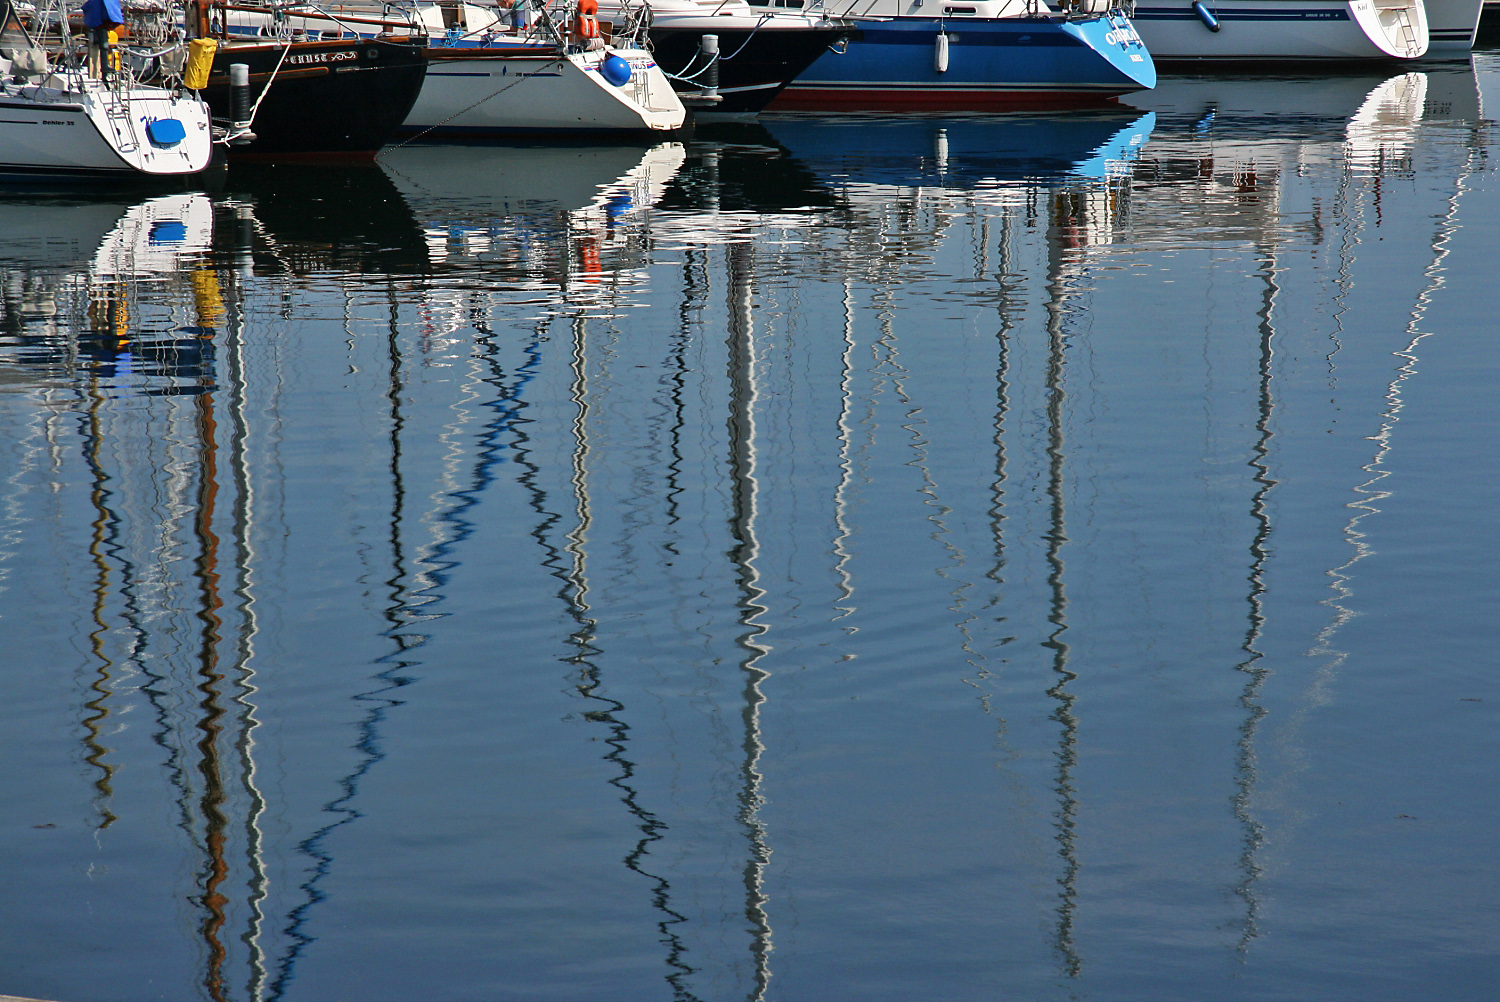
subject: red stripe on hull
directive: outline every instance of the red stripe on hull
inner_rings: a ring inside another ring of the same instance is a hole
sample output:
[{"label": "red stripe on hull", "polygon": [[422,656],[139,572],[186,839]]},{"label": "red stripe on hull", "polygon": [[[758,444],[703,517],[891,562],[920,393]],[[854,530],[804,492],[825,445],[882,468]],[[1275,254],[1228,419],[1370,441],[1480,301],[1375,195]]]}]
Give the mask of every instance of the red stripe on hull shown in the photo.
[{"label": "red stripe on hull", "polygon": [[910,90],[846,90],[794,86],[782,92],[768,107],[769,111],[1001,111],[1061,108],[1095,107],[1116,104],[1116,96],[1105,93],[1082,91],[1023,91],[914,89]]}]

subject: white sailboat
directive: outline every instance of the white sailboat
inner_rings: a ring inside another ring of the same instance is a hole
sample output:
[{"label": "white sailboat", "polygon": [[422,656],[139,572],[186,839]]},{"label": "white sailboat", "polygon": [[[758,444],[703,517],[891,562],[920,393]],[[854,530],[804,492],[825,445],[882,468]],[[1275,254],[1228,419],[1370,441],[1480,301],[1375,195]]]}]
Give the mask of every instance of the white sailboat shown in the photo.
[{"label": "white sailboat", "polygon": [[683,126],[687,112],[652,54],[627,36],[608,37],[597,17],[585,13],[585,4],[553,4],[537,12],[517,11],[513,22],[510,11],[464,3],[450,6],[426,5],[415,8],[414,17],[430,37],[429,72],[421,94],[402,129],[438,135],[497,135],[520,133],[604,133],[670,131]]},{"label": "white sailboat", "polygon": [[530,26],[522,9],[513,23],[509,11],[465,3],[445,6],[425,5],[414,8],[408,17],[353,7],[324,7],[312,4],[280,9],[275,15],[242,9],[226,12],[230,34],[264,35],[282,33],[319,38],[366,36],[394,29],[428,37],[429,68],[420,94],[400,131],[436,136],[487,136],[513,134],[595,134],[669,131],[683,126],[687,112],[651,53],[626,39],[605,39],[597,18],[591,18],[593,35],[583,33],[584,18],[571,6],[547,7]]},{"label": "white sailboat", "polygon": [[1421,0],[1144,0],[1136,5],[1132,20],[1139,35],[1158,63],[1235,63],[1271,65],[1369,62],[1418,59],[1429,52],[1429,10]]},{"label": "white sailboat", "polygon": [[81,180],[149,175],[180,175],[200,171],[209,164],[212,143],[208,107],[191,93],[138,84],[125,71],[112,71],[105,80],[90,76],[82,65],[57,64],[29,34],[7,0],[0,0],[0,123],[0,182],[52,178]]},{"label": "white sailboat", "polygon": [[434,45],[429,50],[430,66],[420,95],[403,126],[403,131],[447,135],[477,135],[519,133],[573,133],[659,132],[681,128],[687,116],[684,107],[649,51],[634,48],[570,51],[564,46],[514,44],[480,47]]}]

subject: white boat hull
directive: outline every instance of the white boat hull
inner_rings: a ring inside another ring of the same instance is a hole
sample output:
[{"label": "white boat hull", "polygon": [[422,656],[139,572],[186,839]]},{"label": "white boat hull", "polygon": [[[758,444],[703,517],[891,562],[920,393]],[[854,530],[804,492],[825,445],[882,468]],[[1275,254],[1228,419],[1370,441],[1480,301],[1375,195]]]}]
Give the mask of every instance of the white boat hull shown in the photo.
[{"label": "white boat hull", "polygon": [[1484,0],[1423,0],[1428,22],[1430,43],[1427,55],[1433,57],[1465,58],[1474,45]]},{"label": "white boat hull", "polygon": [[1212,31],[1187,0],[1142,0],[1136,6],[1132,22],[1156,62],[1208,61],[1269,64],[1409,60],[1422,57],[1430,46],[1427,17],[1421,0],[1205,0],[1205,6],[1217,20],[1220,30]]},{"label": "white boat hull", "polygon": [[[530,54],[515,48],[436,50],[420,95],[402,130],[454,135],[474,134],[666,131],[682,127],[686,114],[682,104],[648,51],[629,49],[565,54],[552,50]],[[608,55],[617,55],[631,65],[631,78],[620,88],[605,80],[599,68]]]},{"label": "white boat hull", "polygon": [[[511,33],[508,17],[499,18],[497,9],[462,3],[453,8],[462,15],[462,26],[446,27],[443,8],[429,4],[413,8],[414,19],[436,39],[446,40],[429,48],[429,66],[421,93],[400,130],[454,136],[469,135],[610,133],[672,130],[683,126],[687,113],[651,53],[640,49],[607,47],[599,50],[565,53],[550,41]],[[323,38],[374,34],[381,25],[370,10],[354,15],[334,6],[318,14],[286,15],[283,27]],[[237,11],[231,15],[230,30],[233,34],[267,36],[280,29],[267,13]],[[611,54],[625,60],[632,70],[624,86],[613,86],[600,75],[600,66]]]},{"label": "white boat hull", "polygon": [[[6,86],[0,93],[0,178],[11,180],[40,178],[79,179],[190,174],[204,169],[210,161],[212,148],[208,108],[198,98],[146,86],[109,90],[94,80],[71,87]],[[153,141],[147,126],[160,119],[177,119],[182,125],[186,137],[168,146]]]}]

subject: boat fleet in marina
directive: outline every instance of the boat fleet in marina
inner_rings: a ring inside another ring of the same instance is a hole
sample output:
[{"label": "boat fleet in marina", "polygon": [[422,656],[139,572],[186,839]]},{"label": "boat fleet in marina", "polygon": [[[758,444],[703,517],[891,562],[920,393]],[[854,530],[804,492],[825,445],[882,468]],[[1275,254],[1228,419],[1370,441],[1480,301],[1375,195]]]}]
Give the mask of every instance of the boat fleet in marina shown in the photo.
[{"label": "boat fleet in marina", "polygon": [[0,0],[0,102],[10,114],[0,121],[0,176],[11,179],[191,174],[216,159],[371,158],[387,144],[448,137],[649,135],[671,132],[700,117],[752,116],[762,111],[1007,111],[1095,106],[1156,85],[1158,64],[1270,67],[1399,62],[1466,55],[1476,35],[1482,0],[769,0],[502,0],[323,5],[307,0],[42,0]]}]

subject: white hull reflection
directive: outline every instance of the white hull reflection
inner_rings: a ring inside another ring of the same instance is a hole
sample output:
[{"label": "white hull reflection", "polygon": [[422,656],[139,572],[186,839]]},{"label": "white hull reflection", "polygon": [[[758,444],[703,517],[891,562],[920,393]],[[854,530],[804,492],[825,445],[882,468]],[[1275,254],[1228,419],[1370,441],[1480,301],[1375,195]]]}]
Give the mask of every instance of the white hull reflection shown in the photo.
[{"label": "white hull reflection", "polygon": [[428,261],[436,268],[461,270],[505,266],[507,288],[544,294],[560,289],[573,301],[597,301],[606,294],[604,275],[621,282],[646,264],[642,235],[654,205],[687,159],[681,143],[664,143],[651,147],[516,148],[408,146],[387,152],[381,162],[418,220],[426,239]]},{"label": "white hull reflection", "polygon": [[[212,272],[193,266],[212,247],[213,203],[201,192],[154,197],[132,205],[82,199],[63,204],[16,200],[0,201],[0,289],[3,293],[0,317],[9,333],[5,345],[20,358],[52,358],[60,362],[59,377],[76,378],[78,369],[91,368],[103,378],[156,392],[178,392],[180,375],[196,382],[195,361],[208,344],[199,334],[204,294],[214,298]],[[7,354],[0,354],[0,385],[23,384],[36,377],[36,361],[13,365]],[[143,301],[170,299],[180,291],[179,302],[172,310],[150,309],[150,321],[144,324]]]},{"label": "white hull reflection", "polygon": [[[1479,122],[1481,110],[1474,72],[1466,67],[1462,71],[1441,69],[1397,74],[1387,78],[1343,77],[1330,80],[1313,94],[1298,80],[1176,80],[1138,102],[1194,124],[1173,134],[1157,135],[1146,152],[1133,194],[1130,241],[1143,247],[1176,246],[1182,243],[1181,218],[1212,219],[1213,225],[1202,232],[1206,241],[1268,243],[1283,240],[1278,220],[1317,214],[1315,209],[1294,210],[1284,204],[1288,179],[1311,173],[1336,172],[1352,178],[1411,174],[1422,128],[1439,123],[1463,126]],[[1380,202],[1382,219],[1411,204],[1409,198]],[[1297,114],[1266,112],[1296,105]]]},{"label": "white hull reflection", "polygon": [[114,202],[82,200],[72,204],[39,206],[28,201],[0,201],[0,230],[6,237],[0,244],[0,268],[25,266],[34,269],[74,271],[100,281],[167,277],[182,269],[184,260],[208,251],[212,238],[213,206],[211,199],[201,192],[158,196],[127,206]]}]

